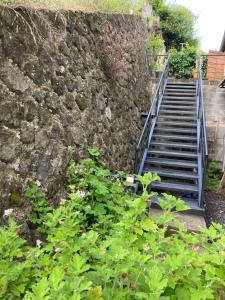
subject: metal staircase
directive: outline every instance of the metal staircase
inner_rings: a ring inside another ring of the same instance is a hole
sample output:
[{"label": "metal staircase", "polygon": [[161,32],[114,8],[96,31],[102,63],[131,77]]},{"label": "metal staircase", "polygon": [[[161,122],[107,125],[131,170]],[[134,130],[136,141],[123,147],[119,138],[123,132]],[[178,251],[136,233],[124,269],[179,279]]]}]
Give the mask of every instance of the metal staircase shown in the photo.
[{"label": "metal staircase", "polygon": [[[140,175],[146,172],[157,173],[161,178],[161,182],[154,182],[150,188],[158,193],[165,192],[173,194],[184,199],[194,212],[201,212],[203,208],[203,201],[202,197],[204,188],[204,178],[206,169],[208,153],[205,122],[204,107],[204,103],[202,87],[201,63],[199,59],[199,69],[198,80],[194,81],[178,82],[168,80],[169,68],[169,57],[167,57],[161,77],[159,81],[151,107],[147,114],[144,126],[136,148],[135,163],[135,172]],[[139,182],[137,183],[136,192],[140,190]],[[157,196],[154,201],[157,202]]]}]

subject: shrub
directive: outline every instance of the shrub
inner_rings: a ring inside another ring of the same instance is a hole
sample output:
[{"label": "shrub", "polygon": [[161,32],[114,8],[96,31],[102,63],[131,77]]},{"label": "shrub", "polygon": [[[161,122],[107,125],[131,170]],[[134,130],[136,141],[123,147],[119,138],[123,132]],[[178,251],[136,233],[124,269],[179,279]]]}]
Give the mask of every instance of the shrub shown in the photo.
[{"label": "shrub", "polygon": [[160,35],[153,35],[151,36],[150,36],[148,44],[149,48],[152,53],[152,54],[157,55],[159,55],[164,48],[164,41]]},{"label": "shrub", "polygon": [[208,191],[212,192],[216,190],[218,188],[223,175],[223,173],[221,169],[221,165],[220,162],[215,161],[211,161],[207,169],[206,180],[206,191]]},{"label": "shrub", "polygon": [[[165,200],[158,200],[163,210],[162,215],[156,216],[147,210],[150,204],[152,195],[148,191],[148,185],[155,180],[159,180],[158,176],[150,173],[138,177],[143,186],[143,192],[141,196],[137,196],[131,193],[122,173],[112,176],[99,160],[99,151],[93,148],[90,152],[91,158],[84,160],[80,165],[76,165],[72,161],[68,169],[67,200],[62,200],[60,206],[50,212],[46,212],[47,217],[42,225],[45,227],[46,237],[40,248],[27,246],[25,241],[18,237],[16,225],[12,220],[8,227],[0,227],[0,299],[20,299],[31,300],[71,299],[76,300],[83,299],[92,300],[115,299],[146,299],[150,300],[163,299],[223,299],[225,286],[225,234],[221,225],[214,225],[198,234],[189,234],[171,211],[174,207],[178,212],[187,209],[183,202],[172,196],[164,194]],[[177,229],[169,235],[167,230],[171,221],[176,224]]]},{"label": "shrub", "polygon": [[179,51],[175,49],[171,49],[170,52],[170,74],[174,76],[179,79],[181,78],[185,78],[187,79],[192,77],[192,73],[196,66],[196,51],[195,47],[186,46],[183,50]]}]

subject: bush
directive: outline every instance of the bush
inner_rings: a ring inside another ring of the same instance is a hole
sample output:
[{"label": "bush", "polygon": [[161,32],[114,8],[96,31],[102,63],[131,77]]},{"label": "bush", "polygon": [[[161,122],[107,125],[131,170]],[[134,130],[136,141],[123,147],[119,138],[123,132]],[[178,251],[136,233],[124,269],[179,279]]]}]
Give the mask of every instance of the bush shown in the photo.
[{"label": "bush", "polygon": [[179,51],[175,49],[171,49],[170,52],[170,74],[174,76],[179,79],[181,78],[188,79],[192,77],[192,73],[196,66],[196,51],[195,47],[186,46],[183,50]]},{"label": "bush", "polygon": [[[76,165],[72,161],[69,167],[67,188],[68,196],[67,200],[62,200],[58,208],[46,213],[47,218],[40,217],[44,222],[41,226],[42,233],[44,226],[46,234],[45,240],[36,247],[27,246],[26,242],[17,236],[17,225],[11,220],[8,227],[0,227],[0,299],[20,299],[31,300],[71,299],[76,300],[83,299],[92,300],[115,299],[119,300],[138,299],[144,300],[169,299],[223,299],[225,287],[225,233],[221,225],[214,225],[198,234],[189,234],[171,211],[174,207],[178,212],[187,209],[183,202],[172,196],[164,195],[167,201],[163,200],[158,201],[163,210],[163,215],[156,216],[147,210],[150,204],[152,194],[148,193],[148,185],[155,180],[159,180],[158,176],[150,173],[138,178],[143,186],[143,192],[141,196],[136,196],[130,192],[123,173],[111,176],[109,171],[105,169],[99,159],[99,151],[93,148],[90,152],[91,158],[84,160],[80,165]],[[171,221],[176,225],[177,229],[169,234],[167,229]],[[32,198],[34,189],[32,186]],[[42,194],[38,193],[42,200]]]},{"label": "bush", "polygon": [[221,165],[220,162],[215,161],[211,161],[207,169],[206,180],[206,191],[208,191],[212,192],[216,190],[218,188],[223,175],[223,173],[221,169]]},{"label": "bush", "polygon": [[154,35],[150,36],[148,44],[150,50],[153,55],[159,55],[164,48],[164,42],[163,38],[159,35]]}]

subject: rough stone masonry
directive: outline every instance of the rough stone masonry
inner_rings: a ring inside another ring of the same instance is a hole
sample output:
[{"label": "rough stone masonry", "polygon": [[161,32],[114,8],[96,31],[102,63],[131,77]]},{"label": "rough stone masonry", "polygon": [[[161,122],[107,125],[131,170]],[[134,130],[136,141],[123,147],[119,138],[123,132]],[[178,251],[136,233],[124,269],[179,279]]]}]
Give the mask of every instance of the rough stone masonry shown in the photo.
[{"label": "rough stone masonry", "polygon": [[88,147],[95,146],[100,148],[105,161],[112,170],[119,169],[132,170],[132,160],[137,138],[140,132],[140,112],[145,111],[149,104],[149,93],[146,88],[148,84],[148,78],[145,60],[147,32],[143,24],[139,18],[134,16],[113,15],[64,11],[31,10],[22,7],[12,8],[0,7],[0,209],[1,215],[6,208],[14,207],[22,217],[28,205],[23,198],[23,193],[32,181],[39,180],[47,192],[48,197],[57,202],[59,192],[64,184],[66,167],[68,163],[68,147],[73,147],[75,151],[75,158],[78,160],[84,156]]}]

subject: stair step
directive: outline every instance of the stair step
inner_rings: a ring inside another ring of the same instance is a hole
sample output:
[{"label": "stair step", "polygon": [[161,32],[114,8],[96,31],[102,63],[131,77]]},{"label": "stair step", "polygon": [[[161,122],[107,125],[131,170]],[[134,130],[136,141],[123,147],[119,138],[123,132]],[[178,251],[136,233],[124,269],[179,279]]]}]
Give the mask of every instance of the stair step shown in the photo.
[{"label": "stair step", "polygon": [[171,126],[182,126],[183,128],[188,127],[192,127],[196,128],[197,126],[197,122],[189,123],[191,122],[177,122],[167,121],[163,121],[157,120],[157,127],[158,125]]},{"label": "stair step", "polygon": [[180,93],[184,94],[182,93],[191,94],[196,94],[196,88],[183,89],[182,87],[180,88],[170,88],[166,87],[165,92],[166,93]]},{"label": "stair step", "polygon": [[196,103],[196,96],[186,97],[175,96],[177,95],[174,96],[170,95],[164,95],[163,98],[163,100],[167,99],[165,100],[180,101],[192,101]]},{"label": "stair step", "polygon": [[188,192],[193,193],[198,192],[198,188],[197,185],[189,184],[183,184],[171,182],[160,181],[162,182],[156,182],[152,183],[151,188],[153,189],[166,190],[170,191],[181,192],[183,193]]},{"label": "stair step", "polygon": [[152,149],[148,151],[148,154],[160,155],[174,157],[190,158],[197,159],[197,153],[181,151],[179,151],[159,150]]},{"label": "stair step", "polygon": [[176,100],[178,101],[174,101],[168,100],[170,101],[166,100],[163,100],[162,103],[162,105],[181,105],[179,106],[186,105],[196,107],[196,101],[180,101]]},{"label": "stair step", "polygon": [[195,81],[191,82],[174,82],[168,81],[167,83],[167,87],[168,85],[172,86],[176,85],[181,86],[196,86],[196,82]]},{"label": "stair step", "polygon": [[[178,115],[164,115],[160,116],[159,114],[158,119],[159,121],[159,118],[163,118],[164,120],[166,119],[173,120],[171,119],[176,120],[181,120],[192,121],[192,122],[196,120],[197,120],[197,116],[183,116],[176,114]],[[165,120],[164,122],[166,122]]]},{"label": "stair step", "polygon": [[194,85],[172,85],[168,84],[170,85],[167,84],[166,89],[179,89],[190,90],[188,89],[195,90],[196,88],[196,86]]},{"label": "stair step", "polygon": [[154,168],[150,168],[147,170],[143,172],[145,173],[149,172],[157,174],[160,176],[168,177],[172,178],[187,179],[194,179],[192,180],[198,179],[198,175],[196,173],[188,171],[181,171],[170,169],[164,169]]},{"label": "stair step", "polygon": [[178,135],[164,134],[153,134],[153,138],[159,138],[168,139],[183,140],[188,141],[186,140],[192,141],[196,141],[197,143],[197,137],[189,136]]},{"label": "stair step", "polygon": [[196,93],[182,93],[178,92],[180,93],[176,92],[177,93],[173,92],[165,92],[165,94],[163,95],[173,97],[178,97],[182,98],[181,97],[185,99],[191,97],[195,97],[196,95]]},{"label": "stair step", "polygon": [[155,127],[155,131],[159,132],[157,131],[159,131],[175,133],[186,133],[197,134],[197,130],[196,129],[182,128],[170,128],[166,127],[168,128],[160,127]]},{"label": "stair step", "polygon": [[152,146],[157,146],[172,147],[176,148],[193,149],[197,149],[197,145],[196,144],[184,143],[169,142],[153,141],[151,143]]},{"label": "stair step", "polygon": [[[161,109],[160,112],[160,116],[163,112],[163,114],[177,114],[177,111],[164,109]],[[179,110],[179,114],[194,115],[196,115],[196,111],[185,111],[181,110],[180,112]]]},{"label": "stair step", "polygon": [[178,167],[186,168],[190,168],[192,169],[197,168],[198,165],[197,162],[191,161],[181,160],[171,159],[153,158],[149,158],[151,159],[147,159],[145,163],[148,165],[157,164],[155,165]]},{"label": "stair step", "polygon": [[173,105],[167,105],[163,103],[162,102],[161,108],[166,109],[173,109],[175,110],[180,109],[178,110],[182,109],[187,110],[192,110],[196,109],[196,106],[189,106]]}]

